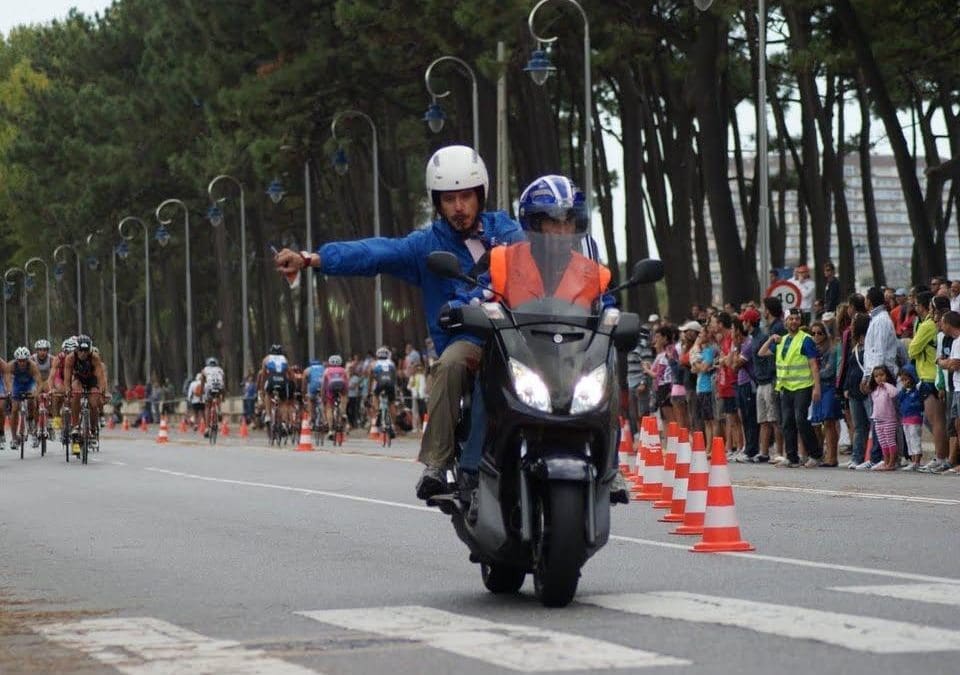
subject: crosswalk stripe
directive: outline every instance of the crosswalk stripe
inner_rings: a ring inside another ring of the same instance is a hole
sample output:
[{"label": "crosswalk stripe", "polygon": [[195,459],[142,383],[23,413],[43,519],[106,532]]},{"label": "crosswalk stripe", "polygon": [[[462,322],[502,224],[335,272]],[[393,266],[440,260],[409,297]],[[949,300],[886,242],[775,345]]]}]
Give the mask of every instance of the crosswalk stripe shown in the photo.
[{"label": "crosswalk stripe", "polygon": [[200,674],[228,673],[233,674],[268,673],[282,675],[308,675],[316,671],[267,656],[261,650],[248,649],[238,642],[214,639],[155,618],[128,618],[94,619],[38,626],[36,630],[48,639],[69,648],[78,650],[128,675],[172,675],[185,673]]},{"label": "crosswalk stripe", "polygon": [[421,606],[396,606],[372,608],[296,612],[305,617],[344,628],[425,643],[431,647],[475,659],[504,668],[526,672],[631,668],[674,665],[689,665],[689,661],[586,637],[527,626],[498,623]]},{"label": "crosswalk stripe", "polygon": [[960,631],[944,629],[919,624],[737,599],[679,592],[654,592],[650,593],[589,596],[580,598],[579,602],[639,615],[736,627],[788,638],[813,640],[857,651],[885,654],[960,650]]},{"label": "crosswalk stripe", "polygon": [[830,590],[887,597],[956,606],[960,606],[960,585],[954,584],[941,584],[932,583],[928,584],[874,585],[834,587]]}]

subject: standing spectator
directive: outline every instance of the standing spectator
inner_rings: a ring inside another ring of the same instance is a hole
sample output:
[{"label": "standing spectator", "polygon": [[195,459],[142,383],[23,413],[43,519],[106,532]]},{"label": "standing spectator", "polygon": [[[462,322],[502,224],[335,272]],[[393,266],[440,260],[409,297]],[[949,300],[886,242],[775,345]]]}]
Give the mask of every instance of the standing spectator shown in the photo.
[{"label": "standing spectator", "polygon": [[840,284],[838,279],[835,274],[835,268],[833,262],[826,262],[823,267],[823,273],[825,280],[825,286],[823,300],[823,312],[836,312],[840,299]]},{"label": "standing spectator", "polygon": [[694,347],[702,327],[698,321],[693,320],[683,323],[679,328],[680,332],[679,366],[680,378],[685,389],[686,401],[686,408],[688,419],[688,429],[702,429],[697,412],[697,398],[696,394],[697,374],[691,366],[691,357],[695,354]]},{"label": "standing spectator", "polygon": [[849,352],[844,369],[839,381],[842,394],[847,401],[851,419],[850,431],[852,460],[846,465],[848,469],[870,469],[871,464],[865,457],[866,442],[870,431],[869,415],[866,401],[867,397],[860,387],[863,372],[864,340],[870,320],[866,313],[857,313],[853,321],[849,339]]},{"label": "standing spectator", "polygon": [[821,389],[821,400],[812,404],[810,421],[819,430],[818,439],[822,444],[824,457],[820,465],[826,467],[838,467],[839,420],[841,416],[840,405],[836,390],[836,378],[838,362],[839,345],[830,336],[823,322],[818,321],[813,323],[810,333],[819,352],[818,364]]},{"label": "standing spectator", "polygon": [[946,458],[948,450],[945,410],[936,387],[937,365],[937,326],[934,320],[933,303],[933,294],[929,291],[922,291],[916,295],[916,310],[920,320],[913,338],[908,345],[908,355],[915,365],[914,379],[918,387],[918,393],[923,409],[923,413],[931,427],[936,457]]},{"label": "standing spectator", "polygon": [[761,317],[756,310],[747,308],[740,316],[738,335],[733,366],[737,373],[736,392],[737,407],[742,425],[744,438],[743,452],[735,459],[742,462],[753,461],[759,452],[759,430],[757,422],[757,407],[756,392],[758,385],[754,372],[754,362],[757,345],[753,339],[759,333],[758,325]]},{"label": "standing spectator", "polygon": [[902,387],[896,399],[902,425],[907,451],[910,461],[904,470],[913,471],[919,471],[922,453],[921,440],[921,434],[923,418],[923,410],[917,373],[913,365],[907,364],[901,370],[899,376]]},{"label": "standing spectator", "polygon": [[412,378],[417,366],[422,364],[422,357],[419,351],[418,352],[410,342],[405,345],[405,356],[404,365],[407,379]]},{"label": "standing spectator", "polygon": [[[863,377],[861,381],[861,389],[865,395],[873,391],[871,387],[873,370],[878,366],[885,365],[893,379],[899,371],[898,361],[899,343],[884,300],[884,290],[875,286],[867,290],[866,303],[871,319],[865,338],[864,349]],[[875,465],[883,460],[879,440],[874,434],[874,442],[871,452],[870,461]]]},{"label": "standing spectator", "polygon": [[907,291],[903,288],[897,288],[894,292],[894,305],[890,312],[890,318],[894,326],[894,330],[898,338],[911,338],[913,334],[913,321],[916,317],[912,303],[909,302]]},{"label": "standing spectator", "polygon": [[435,346],[433,340],[428,336],[425,341],[427,364],[426,363],[427,369],[431,366],[436,362],[438,358]]},{"label": "standing spectator", "polygon": [[627,355],[626,383],[629,394],[628,405],[628,423],[634,438],[639,431],[639,420],[650,413],[650,404],[652,380],[645,370],[652,363],[654,356],[650,343],[651,337],[648,325],[641,329],[640,337],[636,348],[630,351]]},{"label": "standing spectator", "polygon": [[816,290],[815,282],[811,279],[809,269],[807,265],[803,264],[795,268],[795,273],[792,281],[801,290],[800,308],[803,324],[808,326],[811,319]]},{"label": "standing spectator", "polygon": [[418,362],[415,366],[410,378],[408,386],[411,394],[412,424],[414,432],[420,432],[422,428],[421,423],[421,417],[426,408],[425,404],[426,398],[426,384],[424,370],[422,362]]},{"label": "standing spectator", "polygon": [[691,368],[697,375],[696,391],[697,399],[697,416],[701,426],[699,430],[703,431],[707,448],[711,447],[715,429],[714,419],[715,405],[715,391],[714,380],[715,364],[718,354],[718,347],[714,340],[712,332],[709,327],[700,331],[699,335],[695,344],[696,354],[691,356]]},{"label": "standing spectator", "polygon": [[811,469],[817,466],[823,455],[817,445],[815,433],[807,417],[811,401],[818,402],[821,397],[819,373],[818,351],[811,337],[800,329],[802,316],[800,309],[791,309],[786,321],[787,335],[783,337],[775,334],[770,336],[757,354],[763,356],[776,355],[777,388],[780,392],[780,415],[786,453],[786,459],[776,465],[791,468],[800,466],[797,438],[801,438],[809,456],[804,466]]},{"label": "standing spectator", "polygon": [[951,311],[956,311],[960,312],[960,280],[955,280],[950,283],[950,289],[949,298]]},{"label": "standing spectator", "polygon": [[656,355],[651,365],[644,364],[644,372],[653,379],[655,388],[655,406],[660,411],[664,424],[676,421],[671,396],[674,380],[674,370],[670,367],[671,355],[675,358],[672,329],[667,326],[659,326],[654,334],[653,343]]},{"label": "standing spectator", "polygon": [[671,327],[671,344],[667,355],[668,365],[672,371],[673,379],[670,395],[674,415],[674,419],[681,428],[690,428],[687,405],[685,374],[680,362],[680,355],[681,335],[676,327]]},{"label": "standing spectator", "polygon": [[[716,315],[711,323],[719,349],[715,382],[719,407],[716,413],[718,422],[723,418],[725,444],[728,454],[728,459],[733,460],[743,447],[742,432],[736,404],[736,374],[732,366],[736,357],[734,350],[734,334],[733,318],[725,311]],[[718,424],[717,433],[721,433]]]},{"label": "standing spectator", "polygon": [[[943,314],[941,321],[941,328],[943,332],[942,344],[938,350],[939,355],[938,365],[944,372],[945,377],[949,380],[950,389],[947,395],[950,402],[948,417],[960,437],[960,396],[957,392],[960,387],[960,338],[960,313],[949,311]],[[953,464],[950,460],[935,457],[920,469],[932,473],[939,473],[951,469]],[[950,345],[948,354],[944,356],[948,341]],[[956,459],[952,450],[950,459]]]},{"label": "standing spectator", "polygon": [[359,361],[357,361],[352,368],[348,368],[349,375],[347,393],[348,399],[346,411],[348,422],[351,428],[355,428],[359,427],[361,423],[359,411],[360,407],[361,378]]},{"label": "standing spectator", "polygon": [[782,303],[778,297],[768,297],[763,300],[763,313],[767,328],[767,334],[758,331],[754,336],[754,375],[757,385],[756,397],[757,407],[757,422],[759,426],[759,452],[754,461],[758,463],[763,463],[771,460],[769,450],[772,440],[777,449],[777,455],[772,459],[779,460],[783,457],[783,438],[780,422],[780,410],[779,393],[775,386],[776,371],[774,354],[760,355],[759,350],[771,335],[786,335],[786,329],[782,320]]},{"label": "standing spectator", "polygon": [[257,395],[256,378],[255,374],[251,372],[247,376],[244,381],[242,397],[244,418],[247,424],[252,424],[255,412]]},{"label": "standing spectator", "polygon": [[896,404],[897,389],[890,381],[893,377],[888,368],[881,364],[872,369],[870,385],[870,398],[872,405],[872,411],[871,418],[873,422],[876,435],[880,444],[882,456],[882,462],[874,464],[870,469],[876,471],[887,471],[895,469],[895,464],[897,453],[897,424],[898,420]]}]

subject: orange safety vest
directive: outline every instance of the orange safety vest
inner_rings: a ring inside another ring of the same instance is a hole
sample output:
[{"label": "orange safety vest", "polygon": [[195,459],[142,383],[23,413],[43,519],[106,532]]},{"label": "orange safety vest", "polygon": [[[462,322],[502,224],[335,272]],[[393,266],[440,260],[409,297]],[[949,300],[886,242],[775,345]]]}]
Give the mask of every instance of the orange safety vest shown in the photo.
[{"label": "orange safety vest", "polygon": [[[529,242],[519,242],[508,246],[497,246],[490,250],[490,265],[491,283],[493,290],[501,295],[505,304],[511,308],[546,296],[542,278],[531,253]],[[590,259],[576,251],[572,251],[571,258],[559,283],[552,296],[589,309],[600,293],[606,292],[612,274],[608,268]]]}]

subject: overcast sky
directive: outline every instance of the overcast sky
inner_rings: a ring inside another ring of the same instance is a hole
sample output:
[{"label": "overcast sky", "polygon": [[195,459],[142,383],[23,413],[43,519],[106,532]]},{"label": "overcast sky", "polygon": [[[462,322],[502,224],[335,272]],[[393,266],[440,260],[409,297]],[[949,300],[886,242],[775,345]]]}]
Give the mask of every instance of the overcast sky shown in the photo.
[{"label": "overcast sky", "polygon": [[91,15],[108,7],[112,4],[111,0],[1,0],[0,5],[0,33],[7,34],[13,27],[24,24],[48,23],[55,19],[64,19],[71,8],[76,8],[85,14]]}]

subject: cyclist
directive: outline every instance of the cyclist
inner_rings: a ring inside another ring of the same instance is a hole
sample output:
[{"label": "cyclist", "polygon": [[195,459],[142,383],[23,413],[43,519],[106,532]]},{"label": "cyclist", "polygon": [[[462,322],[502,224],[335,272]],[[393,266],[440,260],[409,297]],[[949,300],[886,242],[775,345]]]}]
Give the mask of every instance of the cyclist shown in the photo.
[{"label": "cyclist", "polygon": [[63,341],[61,347],[61,351],[52,358],[51,369],[50,376],[47,381],[48,390],[51,391],[52,395],[50,415],[51,419],[60,417],[65,395],[64,368],[67,355],[73,352],[76,347],[76,338],[71,336]]},{"label": "cyclist", "polygon": [[315,406],[319,406],[322,410],[323,404],[322,400],[319,396],[323,379],[325,368],[322,362],[317,359],[312,359],[304,373],[302,385],[302,391],[305,401],[310,405],[310,417],[312,421],[316,416]]},{"label": "cyclist", "polygon": [[[95,448],[98,442],[99,422],[103,394],[107,391],[106,373],[100,356],[92,352],[93,346],[91,338],[83,334],[76,338],[76,349],[66,357],[64,367],[64,382],[71,392],[71,418],[78,422],[79,418],[81,393],[86,389],[88,393],[91,432],[94,436],[91,440],[91,447]],[[78,424],[72,424],[74,438],[79,436]],[[75,450],[75,455],[80,451]]]},{"label": "cyclist", "polygon": [[329,431],[327,436],[332,441],[334,437],[333,426],[334,400],[337,395],[341,398],[339,414],[343,414],[343,398],[347,392],[348,378],[346,370],[343,366],[343,361],[340,355],[336,354],[329,357],[327,367],[324,372],[322,383],[322,389],[326,410],[326,417]]},{"label": "cyclist", "polygon": [[261,369],[258,375],[258,391],[263,392],[265,405],[265,418],[270,420],[272,412],[272,394],[276,391],[279,403],[278,419],[284,421],[284,413],[287,409],[286,403],[291,397],[291,384],[288,377],[289,365],[281,344],[273,344],[268,355],[263,359]]},{"label": "cyclist", "polygon": [[[215,399],[222,404],[223,393],[225,390],[225,374],[218,361],[215,357],[208,357],[205,362],[205,366],[200,373],[203,396],[203,402],[207,407]],[[204,415],[207,415],[208,411],[205,407]]]},{"label": "cyclist", "polygon": [[426,168],[426,187],[436,215],[433,223],[402,238],[376,238],[350,242],[327,243],[316,251],[297,252],[284,248],[275,258],[277,269],[284,274],[294,273],[308,265],[327,275],[350,276],[372,276],[382,273],[391,274],[421,288],[429,331],[440,357],[433,369],[428,410],[430,422],[422,440],[418,459],[425,467],[416,490],[418,498],[427,499],[447,489],[445,471],[454,453],[454,432],[459,412],[460,399],[470,386],[482,354],[481,339],[466,334],[450,336],[439,327],[441,307],[456,295],[457,282],[436,275],[426,267],[427,255],[433,251],[447,251],[457,255],[462,268],[469,270],[492,246],[523,240],[523,235],[518,223],[503,212],[483,212],[490,181],[483,161],[473,148],[456,145],[439,148],[430,159]]},{"label": "cyclist", "polygon": [[192,411],[192,425],[195,432],[197,430],[203,417],[204,407],[204,396],[203,377],[201,372],[198,372],[188,386],[187,391],[187,398],[190,410]]},{"label": "cyclist", "polygon": [[[28,419],[32,424],[35,414],[35,402],[33,397],[40,382],[40,373],[36,363],[30,359],[30,350],[25,346],[21,346],[14,351],[14,360],[6,362],[4,369],[5,388],[12,398],[12,411],[11,426],[14,444],[19,440],[16,436],[21,410],[21,399],[26,396],[28,400]],[[38,447],[39,441],[35,437],[33,447]]]},{"label": "cyclist", "polygon": [[[35,350],[31,358],[37,365],[40,373],[40,385],[39,389],[41,393],[49,394],[51,390],[50,378],[55,358],[50,355],[50,342],[45,339],[38,339],[35,343],[34,348]],[[39,439],[35,437],[35,442],[39,444]],[[48,416],[48,426],[50,418],[52,417]]]},{"label": "cyclist", "polygon": [[[381,404],[380,397],[386,397],[388,404],[388,413],[392,419],[396,419],[396,406],[397,372],[396,367],[391,358],[391,350],[385,346],[381,346],[376,352],[376,360],[373,366],[372,373],[376,410],[381,411]],[[386,422],[380,419],[381,430]]]}]

